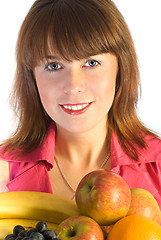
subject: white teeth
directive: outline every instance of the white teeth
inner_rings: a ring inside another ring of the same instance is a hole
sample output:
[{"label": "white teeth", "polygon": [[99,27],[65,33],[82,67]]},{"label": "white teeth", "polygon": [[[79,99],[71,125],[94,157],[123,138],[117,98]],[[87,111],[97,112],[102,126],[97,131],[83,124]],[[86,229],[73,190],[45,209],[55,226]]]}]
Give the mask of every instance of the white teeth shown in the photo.
[{"label": "white teeth", "polygon": [[85,108],[81,105],[77,105],[76,108],[77,106],[77,110],[82,110],[80,109]]},{"label": "white teeth", "polygon": [[64,105],[62,106],[66,109],[73,110],[73,111],[80,110],[86,107],[88,104],[84,104],[80,105],[72,105],[74,106],[70,105]]},{"label": "white teeth", "polygon": [[77,106],[72,106],[71,110],[72,109],[73,110],[77,110]]}]

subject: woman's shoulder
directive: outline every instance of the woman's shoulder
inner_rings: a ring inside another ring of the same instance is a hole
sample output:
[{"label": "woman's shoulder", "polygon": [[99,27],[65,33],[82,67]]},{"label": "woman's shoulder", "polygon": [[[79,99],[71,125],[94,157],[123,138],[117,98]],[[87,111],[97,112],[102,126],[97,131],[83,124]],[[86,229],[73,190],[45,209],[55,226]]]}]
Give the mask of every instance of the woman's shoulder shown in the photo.
[{"label": "woman's shoulder", "polygon": [[[138,162],[145,163],[150,163],[160,161],[161,163],[161,139],[158,137],[154,135],[149,134],[145,134],[144,137],[144,139],[146,147],[144,148],[140,147],[136,145],[135,149],[136,149],[139,155],[139,159]],[[112,145],[111,150],[112,156],[119,158],[119,161],[123,164],[130,164],[137,163],[136,161],[131,159],[124,151],[120,144],[116,135],[116,134],[113,133],[112,138]]]},{"label": "woman's shoulder", "polygon": [[159,137],[153,136],[149,134],[145,136],[145,140],[147,148],[146,147],[147,151],[156,152],[161,154],[161,139]]},{"label": "woman's shoulder", "polygon": [[39,145],[34,145],[26,151],[24,151],[25,148],[18,146],[14,145],[14,144],[8,147],[8,145],[0,145],[0,159],[2,159],[6,161],[11,161],[11,162],[15,161],[32,162],[38,161],[44,159],[42,160],[46,159],[45,160],[54,156],[55,146],[55,131],[56,129],[55,124],[53,121],[50,126],[42,143],[38,144]]},{"label": "woman's shoulder", "polygon": [[161,163],[161,139],[158,137],[154,135],[148,134],[146,134],[144,139],[146,146],[145,148],[138,148],[138,152],[140,157],[140,161],[138,162],[151,163],[157,162],[160,161]]},{"label": "woman's shoulder", "polygon": [[7,162],[13,159],[15,154],[14,154],[10,151],[6,151],[6,149],[7,145],[2,145],[0,148],[0,160],[4,161],[3,162],[7,161]]}]

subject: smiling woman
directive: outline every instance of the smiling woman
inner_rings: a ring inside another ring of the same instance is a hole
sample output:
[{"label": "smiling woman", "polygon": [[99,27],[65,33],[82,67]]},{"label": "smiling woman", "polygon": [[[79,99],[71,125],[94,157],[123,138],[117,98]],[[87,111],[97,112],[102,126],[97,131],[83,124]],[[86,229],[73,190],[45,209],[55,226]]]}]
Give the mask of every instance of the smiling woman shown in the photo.
[{"label": "smiling woman", "polygon": [[82,177],[93,170],[100,168],[110,169],[121,175],[131,187],[142,187],[152,192],[160,205],[161,201],[160,189],[161,181],[157,173],[161,171],[161,141],[154,133],[145,127],[138,117],[136,109],[138,98],[138,89],[140,85],[140,81],[137,58],[132,38],[127,25],[122,15],[115,5],[112,0],[36,0],[30,9],[21,27],[18,38],[16,50],[17,69],[12,96],[12,105],[19,117],[18,127],[14,135],[1,145],[0,158],[4,161],[0,170],[8,168],[4,177],[5,181],[1,180],[1,189],[5,184],[9,191],[21,190],[43,191],[57,194],[72,198],[76,188]]},{"label": "smiling woman", "polygon": [[[56,0],[54,1],[36,1],[33,5],[22,25],[17,44],[17,75],[15,84],[15,88],[13,92],[13,101],[14,107],[18,112],[21,119],[20,125],[18,125],[17,133],[15,141],[20,146],[22,146],[22,151],[27,151],[40,144],[43,140],[51,120],[50,116],[46,112],[40,103],[39,94],[35,85],[35,81],[33,74],[34,68],[39,65],[41,61],[45,59],[49,61],[48,56],[56,55],[67,61],[87,59],[89,57],[105,53],[109,53],[116,56],[118,64],[118,70],[117,74],[115,99],[113,105],[108,114],[108,123],[117,134],[125,150],[132,157],[137,159],[137,154],[134,146],[131,141],[136,141],[139,145],[143,147],[145,143],[140,135],[140,128],[144,128],[137,117],[135,107],[138,97],[138,92],[139,76],[137,63],[137,59],[130,32],[121,14],[112,1],[97,1],[64,1]],[[12,148],[13,141],[7,146]],[[78,103],[76,98],[73,103]],[[88,102],[92,99],[84,99]],[[23,84],[21,80],[24,75]],[[39,124],[36,122],[39,118]],[[137,132],[135,128],[139,128]],[[128,64],[130,61],[131,65]],[[86,97],[91,98],[92,96]]]}]

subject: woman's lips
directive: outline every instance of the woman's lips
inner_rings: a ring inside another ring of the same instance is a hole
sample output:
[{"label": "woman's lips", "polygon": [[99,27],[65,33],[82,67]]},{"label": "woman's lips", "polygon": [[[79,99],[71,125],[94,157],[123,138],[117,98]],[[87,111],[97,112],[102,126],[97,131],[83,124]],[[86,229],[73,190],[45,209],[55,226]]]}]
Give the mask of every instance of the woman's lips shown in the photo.
[{"label": "woman's lips", "polygon": [[88,103],[74,104],[68,104],[60,105],[63,111],[71,115],[78,115],[83,113],[87,111],[87,109],[91,106],[92,102]]}]

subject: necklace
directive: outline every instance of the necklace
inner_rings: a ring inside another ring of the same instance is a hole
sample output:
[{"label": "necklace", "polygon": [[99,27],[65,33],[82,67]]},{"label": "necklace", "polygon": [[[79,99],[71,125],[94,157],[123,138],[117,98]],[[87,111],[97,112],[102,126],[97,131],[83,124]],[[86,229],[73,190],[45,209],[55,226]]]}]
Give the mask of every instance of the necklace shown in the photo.
[{"label": "necklace", "polygon": [[[55,161],[57,165],[57,167],[62,178],[65,184],[72,193],[72,195],[71,199],[74,199],[75,195],[75,191],[76,192],[71,186],[67,180],[67,179],[64,174],[61,167],[60,166],[57,160],[56,159],[55,157]],[[101,165],[100,168],[103,168],[106,164],[110,157],[110,153],[109,153],[104,160]]]}]

